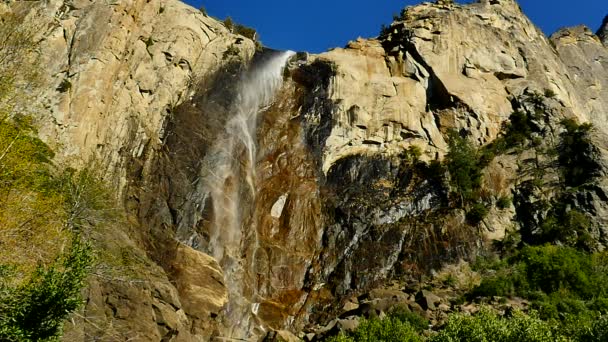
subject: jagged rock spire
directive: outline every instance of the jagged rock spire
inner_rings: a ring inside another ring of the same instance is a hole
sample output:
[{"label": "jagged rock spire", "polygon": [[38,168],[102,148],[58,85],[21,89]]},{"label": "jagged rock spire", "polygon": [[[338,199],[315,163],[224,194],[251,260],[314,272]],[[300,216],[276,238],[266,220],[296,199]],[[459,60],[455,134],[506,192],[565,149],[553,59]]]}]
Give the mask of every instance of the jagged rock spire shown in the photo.
[{"label": "jagged rock spire", "polygon": [[603,44],[608,46],[608,14],[604,19],[602,24],[597,33],[598,36],[603,43]]}]

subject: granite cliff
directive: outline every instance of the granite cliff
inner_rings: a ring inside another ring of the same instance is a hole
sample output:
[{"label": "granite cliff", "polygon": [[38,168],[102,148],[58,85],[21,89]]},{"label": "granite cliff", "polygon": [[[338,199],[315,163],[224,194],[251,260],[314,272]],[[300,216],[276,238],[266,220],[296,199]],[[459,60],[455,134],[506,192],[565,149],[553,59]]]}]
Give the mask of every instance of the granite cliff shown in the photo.
[{"label": "granite cliff", "polygon": [[[134,270],[111,277],[93,275],[86,291],[87,305],[67,326],[65,340],[203,341],[259,338],[274,329],[296,332],[338,316],[348,299],[395,281],[406,282],[461,259],[471,258],[493,240],[503,240],[509,230],[521,231],[522,238],[535,239],[550,209],[531,209],[557,200],[577,209],[593,222],[584,233],[590,235],[589,250],[604,250],[608,245],[608,92],[608,49],[606,45],[606,22],[596,34],[584,26],[560,30],[548,38],[525,16],[514,0],[482,0],[467,6],[441,1],[406,8],[377,38],[359,39],[322,54],[285,56],[286,66],[279,65],[281,83],[268,103],[256,103],[255,123],[231,140],[233,118],[239,118],[243,79],[255,79],[255,71],[265,68],[282,53],[257,47],[253,40],[232,32],[216,19],[177,1],[53,1],[43,2],[9,2],[0,9],[22,14],[25,22],[40,25],[39,39],[45,80],[34,107],[41,136],[57,151],[57,160],[79,169],[94,160],[100,174],[113,188],[128,219],[107,242],[113,253],[130,250],[138,260]],[[482,149],[501,139],[514,112],[522,113],[531,128],[530,144],[494,156],[484,167],[479,199],[490,212],[476,223],[467,219],[469,208],[453,198],[444,169],[432,169],[433,162],[446,158],[449,132],[457,132]],[[557,169],[550,166],[542,176],[533,175],[531,164],[551,164],[553,157],[537,153],[556,144],[564,130],[560,122],[566,119],[593,124],[592,144],[580,152],[592,167],[584,184],[576,184],[565,196]],[[224,159],[217,146],[234,146],[230,175],[215,187],[238,198],[238,218],[227,224],[209,182],[210,172]],[[503,197],[513,197],[513,202],[500,210],[495,204]],[[230,231],[230,241],[217,236]]]}]

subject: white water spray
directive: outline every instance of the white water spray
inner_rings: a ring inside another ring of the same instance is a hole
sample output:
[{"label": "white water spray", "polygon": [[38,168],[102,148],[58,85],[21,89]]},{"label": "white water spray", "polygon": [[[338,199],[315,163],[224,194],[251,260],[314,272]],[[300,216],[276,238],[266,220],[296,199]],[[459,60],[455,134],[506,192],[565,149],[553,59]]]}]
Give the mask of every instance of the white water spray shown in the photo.
[{"label": "white water spray", "polygon": [[254,304],[250,303],[243,295],[243,283],[247,265],[242,258],[243,251],[248,247],[243,245],[243,230],[256,229],[255,227],[244,227],[244,214],[253,207],[256,195],[255,183],[256,145],[256,127],[258,113],[272,104],[273,100],[283,81],[283,69],[288,59],[295,54],[291,51],[276,54],[248,72],[240,82],[236,98],[232,106],[230,115],[223,132],[217,135],[217,139],[206,158],[204,165],[204,183],[209,192],[213,205],[213,221],[211,226],[209,248],[211,253],[219,262],[223,270],[230,297],[226,313],[226,317],[231,336],[235,338],[247,338],[251,327]]}]

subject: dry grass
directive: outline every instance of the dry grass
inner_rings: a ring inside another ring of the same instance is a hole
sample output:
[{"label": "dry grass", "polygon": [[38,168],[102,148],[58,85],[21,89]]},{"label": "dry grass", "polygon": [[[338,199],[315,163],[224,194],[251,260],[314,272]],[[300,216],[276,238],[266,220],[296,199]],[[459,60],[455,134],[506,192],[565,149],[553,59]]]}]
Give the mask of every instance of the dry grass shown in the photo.
[{"label": "dry grass", "polygon": [[24,275],[30,274],[38,264],[47,264],[56,259],[70,242],[71,234],[67,229],[65,223],[66,213],[60,196],[54,196],[48,197],[34,191],[14,190],[5,195],[0,203],[0,264],[15,267],[16,280],[23,280]]}]

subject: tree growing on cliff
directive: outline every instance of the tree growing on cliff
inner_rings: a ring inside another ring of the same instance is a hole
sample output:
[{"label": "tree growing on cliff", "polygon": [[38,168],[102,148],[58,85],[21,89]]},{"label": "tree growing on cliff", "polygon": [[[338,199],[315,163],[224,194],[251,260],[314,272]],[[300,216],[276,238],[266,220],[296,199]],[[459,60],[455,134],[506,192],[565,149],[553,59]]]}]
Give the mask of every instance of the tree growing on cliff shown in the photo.
[{"label": "tree growing on cliff", "polygon": [[560,142],[557,148],[558,156],[558,161],[562,169],[563,180],[566,185],[574,187],[579,186],[587,182],[593,177],[599,174],[601,167],[596,160],[596,149],[592,143],[590,136],[593,126],[588,123],[579,124],[572,119],[564,119],[561,124],[565,131],[560,134]]},{"label": "tree growing on cliff", "polygon": [[476,195],[476,190],[480,187],[481,183],[482,171],[478,164],[477,149],[469,142],[467,138],[461,136],[458,132],[452,130],[448,132],[448,138],[449,150],[446,156],[446,163],[450,176],[451,183],[456,194],[460,199],[461,205],[464,205],[466,202],[474,199]]}]

